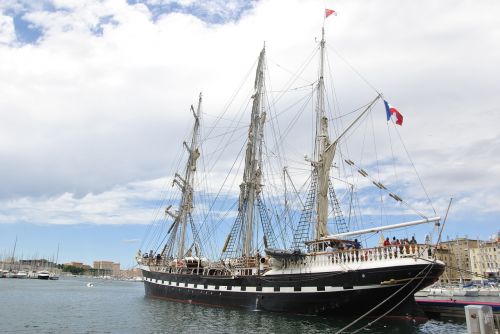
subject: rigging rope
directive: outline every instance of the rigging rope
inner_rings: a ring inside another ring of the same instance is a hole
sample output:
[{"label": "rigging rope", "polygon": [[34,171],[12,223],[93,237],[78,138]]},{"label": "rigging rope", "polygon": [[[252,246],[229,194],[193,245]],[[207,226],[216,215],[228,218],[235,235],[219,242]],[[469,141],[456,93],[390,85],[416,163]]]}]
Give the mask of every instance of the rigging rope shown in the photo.
[{"label": "rigging rope", "polygon": [[334,334],[339,334],[351,327],[363,319],[384,304],[411,283],[422,273],[426,270],[428,270],[417,285],[403,298],[386,312],[374,320],[370,322],[366,325],[362,327],[351,333],[352,334],[356,333],[367,327],[371,325],[392,311],[397,307],[403,302],[419,288],[423,281],[428,275],[436,262],[431,262],[425,267],[416,275],[411,278],[407,283],[403,285],[397,290],[388,297],[367,312],[356,319],[336,332]]},{"label": "rigging rope", "polygon": [[431,206],[433,210],[435,215],[437,215],[436,211],[427,192],[426,188],[425,188],[418,172],[409,153],[399,132],[399,131],[393,123],[393,127],[394,126],[404,149],[417,176],[421,186],[427,198],[428,202]]}]

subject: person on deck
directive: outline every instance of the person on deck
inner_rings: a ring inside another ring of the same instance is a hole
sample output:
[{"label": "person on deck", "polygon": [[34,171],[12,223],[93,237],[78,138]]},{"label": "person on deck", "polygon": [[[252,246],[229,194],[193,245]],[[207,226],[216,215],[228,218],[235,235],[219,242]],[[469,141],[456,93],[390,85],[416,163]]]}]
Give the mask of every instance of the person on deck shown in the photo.
[{"label": "person on deck", "polygon": [[331,242],[327,244],[326,251],[328,253],[333,253],[333,247],[330,245],[332,245]]},{"label": "person on deck", "polygon": [[358,251],[361,247],[361,245],[359,241],[357,240],[359,239],[355,239],[353,243],[353,246],[355,250],[356,260],[359,260],[359,251]]},{"label": "person on deck", "polygon": [[388,256],[388,254],[386,254],[390,251],[389,248],[391,243],[390,242],[389,237],[387,237],[384,241],[383,245],[385,249],[383,250],[384,254],[384,258],[387,258]]},{"label": "person on deck", "polygon": [[394,236],[393,239],[391,242],[391,246],[392,256],[395,258],[397,255],[397,246],[399,242]]},{"label": "person on deck", "polygon": [[417,244],[417,242],[414,235],[413,237],[412,235],[412,237],[409,243],[410,243],[412,252],[414,255],[415,251],[415,248]]}]

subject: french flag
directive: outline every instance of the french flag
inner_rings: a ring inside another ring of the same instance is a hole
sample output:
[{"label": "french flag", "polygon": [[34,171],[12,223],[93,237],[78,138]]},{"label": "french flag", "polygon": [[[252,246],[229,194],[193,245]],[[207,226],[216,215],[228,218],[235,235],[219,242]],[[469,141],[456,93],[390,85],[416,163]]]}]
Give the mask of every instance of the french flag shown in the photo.
[{"label": "french flag", "polygon": [[402,126],[403,122],[403,117],[401,113],[398,110],[385,100],[384,100],[387,116],[387,121],[389,121],[393,115],[395,116],[396,120],[396,124]]}]

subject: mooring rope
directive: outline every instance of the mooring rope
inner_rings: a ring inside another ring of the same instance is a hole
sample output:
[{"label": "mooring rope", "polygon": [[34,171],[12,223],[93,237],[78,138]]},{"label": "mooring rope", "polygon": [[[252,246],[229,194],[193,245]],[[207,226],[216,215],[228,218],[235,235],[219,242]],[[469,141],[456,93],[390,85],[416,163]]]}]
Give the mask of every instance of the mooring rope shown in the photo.
[{"label": "mooring rope", "polygon": [[428,275],[436,262],[431,262],[425,267],[415,276],[410,279],[407,283],[402,286],[388,297],[364,314],[336,332],[334,333],[337,334],[342,333],[347,329],[351,327],[363,319],[384,304],[402,290],[411,283],[421,274],[428,269],[427,273],[422,277],[420,281],[410,293],[403,298],[400,302],[395,305],[382,315],[352,333],[356,333],[365,328],[371,325],[392,311],[404,301],[411,295],[413,294],[416,289],[420,286],[423,281]]}]

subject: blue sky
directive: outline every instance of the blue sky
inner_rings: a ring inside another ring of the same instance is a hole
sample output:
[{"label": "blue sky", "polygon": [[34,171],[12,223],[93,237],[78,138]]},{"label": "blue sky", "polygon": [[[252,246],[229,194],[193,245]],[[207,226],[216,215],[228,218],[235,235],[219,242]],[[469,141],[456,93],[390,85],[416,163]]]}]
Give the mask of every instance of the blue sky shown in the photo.
[{"label": "blue sky", "polygon": [[143,236],[145,231],[144,225],[129,225],[125,226],[113,225],[76,224],[72,225],[56,226],[38,225],[21,223],[3,225],[0,240],[2,247],[0,251],[7,256],[11,256],[17,236],[17,243],[15,257],[27,259],[34,258],[44,258],[52,260],[57,258],[57,249],[59,244],[59,264],[72,261],[86,263],[92,265],[93,260],[112,260],[120,263],[122,269],[128,269],[135,266],[134,255]]},{"label": "blue sky", "polygon": [[[52,257],[60,243],[60,261],[115,260],[126,266],[133,264],[133,256],[164,197],[170,195],[168,178],[176,171],[181,142],[188,135],[191,120],[188,108],[203,90],[207,122],[218,114],[253,64],[264,40],[268,49],[268,64],[276,87],[285,80],[279,75],[301,63],[315,46],[325,2],[317,0],[290,0],[285,5],[279,0],[244,1],[146,0],[112,1],[8,0],[0,3],[0,185],[0,257],[9,253],[17,236],[19,254]],[[355,89],[365,78],[405,115],[405,124],[400,130],[438,214],[443,215],[450,197],[455,198],[444,235],[486,238],[498,231],[500,206],[500,136],[496,126],[500,121],[498,89],[500,85],[500,48],[497,42],[500,31],[496,18],[500,5],[497,1],[414,1],[379,0],[371,2],[339,0],[327,2],[340,14],[327,21],[327,42],[365,77],[352,79],[340,68],[334,68],[340,78],[336,93],[343,97],[338,106],[348,111],[362,103],[369,93]],[[309,133],[303,132],[289,138],[296,146],[297,159],[301,159],[309,147],[302,144]],[[227,170],[232,161],[226,160],[216,167],[217,178]],[[406,197],[420,204],[421,197],[408,191]]]}]

